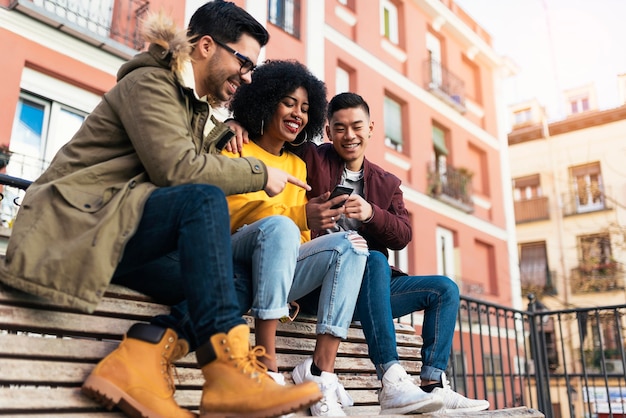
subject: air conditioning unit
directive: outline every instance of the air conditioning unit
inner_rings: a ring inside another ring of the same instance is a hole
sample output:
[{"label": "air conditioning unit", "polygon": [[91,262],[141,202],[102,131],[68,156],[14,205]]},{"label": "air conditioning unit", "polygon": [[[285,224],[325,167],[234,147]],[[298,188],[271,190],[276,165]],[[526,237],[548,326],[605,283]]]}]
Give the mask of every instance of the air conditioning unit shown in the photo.
[{"label": "air conditioning unit", "polygon": [[623,365],[622,360],[608,359],[606,360],[605,361],[605,369],[608,374],[617,374],[624,375],[624,369]]}]

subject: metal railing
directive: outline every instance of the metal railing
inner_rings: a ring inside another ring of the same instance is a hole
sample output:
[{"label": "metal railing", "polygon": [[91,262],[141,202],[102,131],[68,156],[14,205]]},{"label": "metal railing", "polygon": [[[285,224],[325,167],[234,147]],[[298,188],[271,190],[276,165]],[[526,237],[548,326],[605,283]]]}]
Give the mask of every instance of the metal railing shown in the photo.
[{"label": "metal railing", "polygon": [[548,418],[568,417],[623,417],[626,410],[626,363],[624,331],[626,327],[626,305],[548,311],[533,295],[529,295],[528,310],[524,311],[462,296],[452,352],[447,373],[453,389],[469,397],[489,400],[493,409],[525,406],[539,410]]},{"label": "metal railing", "polygon": [[462,113],[466,112],[465,99],[465,90],[464,81],[459,77],[446,68],[443,64],[434,59],[430,58],[424,61],[424,68],[425,89],[438,97],[442,100]]},{"label": "metal railing", "polygon": [[573,190],[562,194],[561,198],[563,215],[566,216],[602,211],[612,209],[610,204],[616,201],[612,198],[611,187],[606,186],[600,187],[602,188],[588,186],[582,190],[578,191]]},{"label": "metal railing", "polygon": [[446,165],[445,169],[433,163],[429,163],[427,169],[428,187],[428,191],[430,195],[462,210],[469,213],[473,212],[474,206],[472,195],[472,177],[468,170],[450,165]]},{"label": "metal railing", "polygon": [[149,0],[78,0],[74,1],[60,0],[12,0],[9,7],[89,43],[125,58],[129,58],[143,48],[144,43],[140,31],[141,20],[145,17],[149,9]]}]

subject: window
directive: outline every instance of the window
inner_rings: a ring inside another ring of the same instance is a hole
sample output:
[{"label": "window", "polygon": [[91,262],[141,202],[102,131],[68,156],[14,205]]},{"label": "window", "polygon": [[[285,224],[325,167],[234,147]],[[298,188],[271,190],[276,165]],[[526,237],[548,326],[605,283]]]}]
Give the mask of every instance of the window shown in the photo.
[{"label": "window", "polygon": [[449,152],[446,146],[446,131],[441,127],[433,125],[431,128],[431,133],[433,144],[433,164],[435,180],[435,185],[442,183],[446,183],[447,179],[446,175],[447,173],[447,157]]},{"label": "window", "polygon": [[575,206],[577,213],[581,213],[604,209],[605,208],[604,189],[599,163],[593,163],[582,166],[571,168],[571,172],[573,184]]},{"label": "window", "polygon": [[496,258],[494,246],[490,243],[485,242],[475,239],[473,251],[473,258],[474,262],[473,277],[479,278],[480,282],[470,283],[469,281],[468,295],[473,297],[472,293],[486,293],[494,295],[498,295],[498,285],[496,271]]},{"label": "window", "polygon": [[381,35],[388,39],[392,43],[397,45],[399,42],[398,15],[398,11],[396,5],[388,0],[383,0],[381,3]]},{"label": "window", "polygon": [[469,177],[467,181],[471,181],[472,185],[472,193],[479,193],[485,196],[490,196],[489,171],[488,173],[489,168],[487,152],[475,144],[471,142],[468,145],[466,153],[468,157],[467,162],[466,172],[461,171]]},{"label": "window", "polygon": [[339,3],[349,8],[350,9],[354,10],[355,4],[355,0],[338,0],[338,4]]},{"label": "window", "polygon": [[610,234],[595,234],[579,237],[580,253],[581,258],[580,265],[581,269],[588,273],[599,272],[612,266],[613,262],[612,257]]},{"label": "window", "polygon": [[402,151],[403,138],[402,129],[402,108],[400,104],[387,96],[384,97],[384,118],[385,140],[386,145],[400,152]]},{"label": "window", "polygon": [[525,295],[530,293],[539,294],[543,294],[548,290],[552,290],[545,242],[537,242],[533,243],[520,244],[520,278],[522,287],[522,291]]},{"label": "window", "polygon": [[443,275],[455,280],[455,257],[454,236],[454,232],[448,229],[438,226],[436,229],[436,241],[437,263],[437,274]]},{"label": "window", "polygon": [[604,366],[608,374],[619,374],[624,375],[623,364],[621,359],[620,318],[616,316],[614,312],[606,311],[600,311],[585,317],[585,326],[583,330],[583,345],[586,353],[585,358],[587,366],[595,369],[601,372],[602,364],[602,359],[604,356]]},{"label": "window", "polygon": [[485,376],[487,391],[490,392],[494,391],[494,388],[498,393],[503,391],[502,357],[498,354],[492,354],[483,354],[483,360]]},{"label": "window", "polygon": [[570,108],[571,114],[574,114],[583,112],[589,110],[590,106],[589,105],[589,98],[587,97],[577,97],[579,98],[574,98],[570,99]]},{"label": "window", "polygon": [[[6,169],[6,173],[12,176],[35,180],[47,167],[50,161],[60,147],[68,141],[78,129],[86,116],[86,113],[78,111],[62,104],[35,96],[23,91],[18,101],[10,144],[12,154]],[[0,218],[3,224],[9,224],[15,217],[19,208],[13,203],[15,199],[19,199],[23,192],[9,187],[4,187],[2,191],[4,198],[1,203]]]},{"label": "window", "polygon": [[409,266],[408,247],[405,247],[404,249],[396,251],[389,251],[389,255],[388,259],[390,265],[394,266],[401,270],[405,272],[409,270]]},{"label": "window", "polygon": [[472,60],[465,55],[462,55],[462,72],[459,77],[463,80],[464,86],[463,91],[466,97],[479,104],[482,103],[481,78],[480,76],[481,72],[480,67]]},{"label": "window", "polygon": [[441,88],[443,81],[442,59],[441,44],[440,40],[433,34],[427,31],[426,36],[426,47],[429,55],[430,71],[430,89]]},{"label": "window", "polygon": [[[22,72],[22,77],[20,82],[21,92],[17,104],[9,146],[12,154],[6,170],[7,174],[31,180],[36,179],[46,168],[56,153],[73,135],[80,126],[86,116],[101,101],[101,96],[84,90],[71,84],[25,67]],[[13,199],[19,197],[20,193],[17,189],[5,187],[3,193],[5,197],[2,202],[2,222],[9,222],[14,218],[18,207],[12,204]]]},{"label": "window", "polygon": [[530,108],[526,108],[514,112],[514,125],[521,125],[532,122],[532,111]]},{"label": "window", "polygon": [[335,79],[335,93],[337,94],[345,92],[349,92],[353,90],[351,90],[351,85],[350,81],[351,77],[351,72],[341,66],[337,66],[336,70]]},{"label": "window", "polygon": [[540,183],[540,178],[539,174],[534,174],[536,175],[527,176],[515,179],[514,182],[514,200],[517,201],[527,200],[542,196],[542,191]]},{"label": "window", "polygon": [[269,9],[268,14],[270,22],[297,38],[300,36],[300,0],[269,0]]},{"label": "window", "polygon": [[[390,265],[394,266],[404,272],[409,272],[410,268],[409,256],[411,243],[409,243],[406,247],[400,250],[390,250],[388,258]],[[412,222],[412,216],[409,212],[409,221]]]},{"label": "window", "polygon": [[22,91],[18,102],[9,149],[15,153],[6,169],[8,174],[32,180],[36,179],[45,169],[58,150],[74,135],[86,117],[86,113],[82,112],[60,103],[33,95]]}]

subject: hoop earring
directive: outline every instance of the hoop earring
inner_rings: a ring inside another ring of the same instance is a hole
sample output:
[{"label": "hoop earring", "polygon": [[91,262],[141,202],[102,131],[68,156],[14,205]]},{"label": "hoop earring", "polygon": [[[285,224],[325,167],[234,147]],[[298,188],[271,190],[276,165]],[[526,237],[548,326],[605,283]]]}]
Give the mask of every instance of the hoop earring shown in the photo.
[{"label": "hoop earring", "polygon": [[302,140],[298,143],[293,142],[289,145],[296,147],[300,146],[307,142],[308,140],[308,132],[305,131],[305,134],[303,140]]},{"label": "hoop earring", "polygon": [[261,121],[260,135],[262,136],[264,132],[264,120]]}]

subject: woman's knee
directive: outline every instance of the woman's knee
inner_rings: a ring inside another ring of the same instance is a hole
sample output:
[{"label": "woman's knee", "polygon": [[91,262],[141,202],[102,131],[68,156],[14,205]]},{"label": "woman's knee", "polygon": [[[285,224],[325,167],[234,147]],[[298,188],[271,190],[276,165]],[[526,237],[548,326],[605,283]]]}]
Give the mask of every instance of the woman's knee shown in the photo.
[{"label": "woman's knee", "polygon": [[299,228],[291,218],[281,215],[273,215],[262,219],[260,222],[261,224],[261,229],[267,234],[276,233],[282,236],[297,236],[300,240],[300,232]]},{"label": "woman's knee", "polygon": [[326,245],[330,248],[332,248],[340,254],[348,254],[366,257],[369,253],[366,240],[357,233],[353,231],[346,232],[338,232],[322,236],[327,240]]}]

